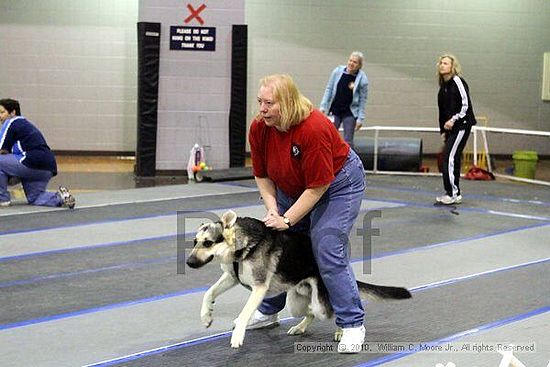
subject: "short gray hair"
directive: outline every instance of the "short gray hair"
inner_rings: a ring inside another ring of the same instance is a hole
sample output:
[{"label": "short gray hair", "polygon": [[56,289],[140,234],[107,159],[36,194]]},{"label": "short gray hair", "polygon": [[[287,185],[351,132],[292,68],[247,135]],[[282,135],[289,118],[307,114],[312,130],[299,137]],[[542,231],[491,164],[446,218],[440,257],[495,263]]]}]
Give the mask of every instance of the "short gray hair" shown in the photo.
[{"label": "short gray hair", "polygon": [[350,57],[357,57],[359,59],[360,67],[361,68],[363,64],[363,62],[364,56],[362,52],[358,51],[353,51],[350,55]]}]

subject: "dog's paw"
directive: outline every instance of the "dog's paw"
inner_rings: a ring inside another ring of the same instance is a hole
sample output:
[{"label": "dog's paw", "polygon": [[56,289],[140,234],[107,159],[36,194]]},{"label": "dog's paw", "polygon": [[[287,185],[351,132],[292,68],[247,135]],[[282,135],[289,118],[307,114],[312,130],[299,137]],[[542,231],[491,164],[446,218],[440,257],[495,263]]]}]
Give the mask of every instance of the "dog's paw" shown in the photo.
[{"label": "dog's paw", "polygon": [[301,335],[305,333],[307,328],[307,327],[302,326],[302,323],[299,323],[299,324],[290,328],[286,333],[289,335]]},{"label": "dog's paw", "polygon": [[243,345],[245,333],[246,329],[238,326],[236,326],[232,333],[231,342],[231,347],[234,348],[238,348],[242,346]]},{"label": "dog's paw", "polygon": [[201,320],[203,324],[206,328],[210,327],[213,321],[213,313],[211,309],[202,307],[204,308],[201,309]]},{"label": "dog's paw", "polygon": [[202,305],[201,310],[200,316],[203,324],[206,328],[210,327],[213,321],[213,310],[214,302],[212,301],[205,300]]},{"label": "dog's paw", "polygon": [[334,334],[334,341],[336,342],[340,342],[343,334],[343,332],[342,328],[338,327]]},{"label": "dog's paw", "polygon": [[201,320],[203,324],[206,328],[210,327],[213,321],[212,313],[206,313],[208,314],[201,315]]},{"label": "dog's paw", "polygon": [[201,320],[203,324],[206,328],[210,327],[213,321],[213,311],[211,308],[207,307],[202,307],[201,312]]},{"label": "dog's paw", "polygon": [[300,324],[297,325],[292,327],[287,331],[288,336],[289,335],[300,335],[304,334],[306,329],[300,326]]}]

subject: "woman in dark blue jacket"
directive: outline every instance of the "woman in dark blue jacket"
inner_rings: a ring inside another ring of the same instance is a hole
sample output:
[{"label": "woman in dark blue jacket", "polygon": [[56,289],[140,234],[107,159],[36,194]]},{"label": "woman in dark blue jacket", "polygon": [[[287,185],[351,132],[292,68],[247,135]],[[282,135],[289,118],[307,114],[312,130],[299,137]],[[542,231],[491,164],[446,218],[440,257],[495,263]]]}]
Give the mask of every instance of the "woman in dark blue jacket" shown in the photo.
[{"label": "woman in dark blue jacket", "polygon": [[472,127],[477,123],[475,118],[467,84],[461,76],[461,65],[455,56],[448,54],[440,56],[437,64],[440,90],[438,94],[439,122],[440,131],[444,142],[442,171],[445,195],[436,198],[437,202],[448,205],[461,203],[462,197],[459,185],[461,164],[461,157]]},{"label": "woman in dark blue jacket", "polygon": [[21,181],[28,203],[34,205],[55,207],[64,206],[72,209],[75,205],[75,199],[65,187],[60,187],[58,192],[47,192],[46,188],[51,178],[57,174],[57,167],[55,157],[48,146],[42,133],[30,122],[21,115],[19,102],[12,99],[0,99],[0,123],[2,124],[0,132],[0,206],[5,207],[11,205],[11,198],[7,189],[9,178],[16,178]]}]

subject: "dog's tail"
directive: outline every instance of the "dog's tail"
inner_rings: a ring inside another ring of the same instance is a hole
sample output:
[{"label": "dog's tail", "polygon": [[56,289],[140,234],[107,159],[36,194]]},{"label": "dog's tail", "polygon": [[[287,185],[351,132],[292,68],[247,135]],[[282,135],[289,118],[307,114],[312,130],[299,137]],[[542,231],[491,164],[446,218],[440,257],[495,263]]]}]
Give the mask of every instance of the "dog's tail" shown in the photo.
[{"label": "dog's tail", "polygon": [[411,293],[407,289],[402,287],[384,286],[377,285],[356,281],[360,292],[361,297],[371,300],[380,300],[403,299],[407,299],[412,297]]}]

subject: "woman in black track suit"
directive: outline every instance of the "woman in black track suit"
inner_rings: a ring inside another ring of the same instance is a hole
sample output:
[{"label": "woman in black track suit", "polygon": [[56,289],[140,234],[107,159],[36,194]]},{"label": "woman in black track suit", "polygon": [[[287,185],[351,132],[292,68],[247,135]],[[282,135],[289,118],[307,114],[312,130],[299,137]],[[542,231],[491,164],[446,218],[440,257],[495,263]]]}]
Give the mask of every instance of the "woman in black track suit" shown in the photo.
[{"label": "woman in black track suit", "polygon": [[456,57],[448,53],[440,56],[437,64],[440,88],[438,93],[439,123],[440,131],[444,142],[442,171],[445,194],[436,198],[437,202],[448,205],[461,203],[462,199],[459,184],[462,152],[468,139],[472,126],[477,123],[475,118],[467,84],[461,76],[461,67]]}]

